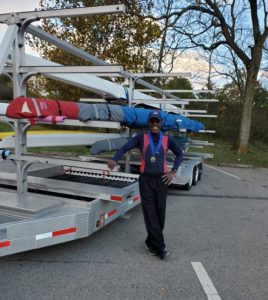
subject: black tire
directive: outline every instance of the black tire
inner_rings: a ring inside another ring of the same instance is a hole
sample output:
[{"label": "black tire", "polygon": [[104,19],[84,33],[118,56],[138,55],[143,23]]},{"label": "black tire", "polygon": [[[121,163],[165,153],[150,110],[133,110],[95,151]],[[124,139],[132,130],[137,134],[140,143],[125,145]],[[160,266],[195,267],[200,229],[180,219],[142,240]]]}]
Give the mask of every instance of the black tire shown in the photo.
[{"label": "black tire", "polygon": [[193,171],[193,175],[191,176],[193,176],[192,185],[195,186],[197,184],[199,176],[199,168],[198,167],[194,167]]},{"label": "black tire", "polygon": [[183,189],[186,190],[190,190],[192,188],[193,182],[193,172],[192,174],[192,178],[191,176],[190,182],[189,182],[183,186]]},{"label": "black tire", "polygon": [[202,164],[199,164],[198,168],[199,170],[198,180],[201,180],[202,175],[202,171],[203,167]]},{"label": "black tire", "polygon": [[198,179],[200,182],[202,175],[202,171],[203,170],[199,169]]}]

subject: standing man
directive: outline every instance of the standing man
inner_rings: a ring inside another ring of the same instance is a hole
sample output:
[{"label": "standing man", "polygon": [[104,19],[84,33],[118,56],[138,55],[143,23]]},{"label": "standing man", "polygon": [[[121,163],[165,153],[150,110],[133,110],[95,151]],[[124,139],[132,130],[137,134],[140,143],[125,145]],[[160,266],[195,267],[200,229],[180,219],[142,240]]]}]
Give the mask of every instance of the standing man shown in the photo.
[{"label": "standing man", "polygon": [[[163,232],[165,221],[166,201],[168,186],[172,181],[183,158],[183,153],[172,137],[161,132],[162,118],[159,111],[152,111],[148,117],[149,132],[140,133],[131,139],[117,151],[112,160],[109,160],[107,164],[112,171],[116,165],[116,162],[122,157],[124,153],[134,148],[139,148],[141,153],[141,161],[139,183],[142,209],[146,228],[148,235],[145,242],[146,247],[152,255],[157,255],[162,259],[170,254],[169,253],[165,245]],[[172,169],[168,173],[166,155],[168,149],[172,150],[176,157]]]}]

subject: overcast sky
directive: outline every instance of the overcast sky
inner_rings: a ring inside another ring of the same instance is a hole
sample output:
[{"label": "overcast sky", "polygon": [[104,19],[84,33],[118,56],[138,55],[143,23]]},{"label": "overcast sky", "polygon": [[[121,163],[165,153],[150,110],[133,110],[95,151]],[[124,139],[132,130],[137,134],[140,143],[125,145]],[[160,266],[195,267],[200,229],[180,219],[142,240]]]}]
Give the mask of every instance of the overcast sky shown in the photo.
[{"label": "overcast sky", "polygon": [[0,0],[0,12],[1,14],[11,12],[18,12],[36,10],[34,9],[39,8],[39,0]]},{"label": "overcast sky", "polygon": [[[0,0],[0,14],[3,14],[13,12],[33,11],[36,9],[40,8],[39,3],[40,0]],[[5,31],[7,27],[6,25],[0,24],[0,40],[1,42],[5,32]]]}]

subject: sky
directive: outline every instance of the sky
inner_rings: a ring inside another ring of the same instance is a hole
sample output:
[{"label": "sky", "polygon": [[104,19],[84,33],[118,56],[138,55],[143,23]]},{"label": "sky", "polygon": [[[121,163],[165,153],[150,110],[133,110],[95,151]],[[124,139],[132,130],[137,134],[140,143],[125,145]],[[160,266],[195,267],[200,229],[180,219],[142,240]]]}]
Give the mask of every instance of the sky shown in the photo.
[{"label": "sky", "polygon": [[[36,9],[40,8],[39,3],[40,0],[0,0],[0,14],[3,14],[13,12],[33,11]],[[4,34],[6,30],[7,26],[3,24],[0,24],[0,42],[2,41]],[[28,48],[26,49],[27,53],[35,54],[31,51],[32,50]]]},{"label": "sky", "polygon": [[39,1],[41,0],[7,0],[0,0],[0,13],[3,14],[3,13],[16,12],[29,11],[34,10],[39,7]]}]

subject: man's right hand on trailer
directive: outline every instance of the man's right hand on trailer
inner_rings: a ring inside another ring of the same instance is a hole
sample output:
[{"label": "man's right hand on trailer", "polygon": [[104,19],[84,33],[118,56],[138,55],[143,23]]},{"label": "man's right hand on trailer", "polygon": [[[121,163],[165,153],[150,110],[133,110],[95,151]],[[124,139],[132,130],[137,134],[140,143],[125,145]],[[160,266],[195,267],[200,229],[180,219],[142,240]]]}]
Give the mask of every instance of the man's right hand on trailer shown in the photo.
[{"label": "man's right hand on trailer", "polygon": [[113,170],[116,166],[116,162],[113,160],[108,160],[107,165],[110,170]]}]

